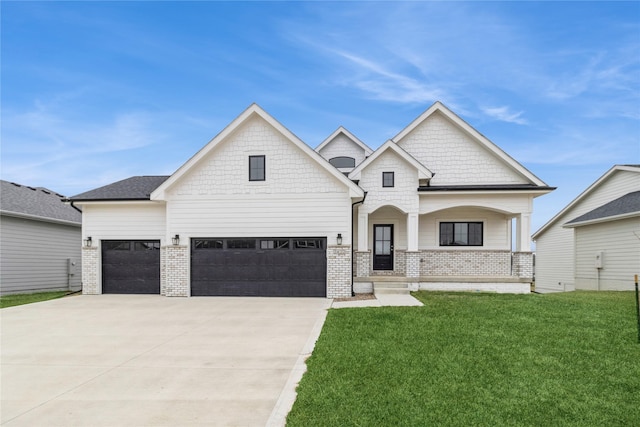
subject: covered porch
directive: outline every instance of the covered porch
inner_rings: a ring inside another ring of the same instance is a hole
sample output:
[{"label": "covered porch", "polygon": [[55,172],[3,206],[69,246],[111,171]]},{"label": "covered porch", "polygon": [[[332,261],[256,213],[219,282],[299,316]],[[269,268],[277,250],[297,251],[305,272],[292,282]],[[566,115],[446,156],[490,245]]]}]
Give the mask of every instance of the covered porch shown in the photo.
[{"label": "covered porch", "polygon": [[374,207],[360,206],[354,216],[354,293],[364,293],[397,288],[408,291],[421,289],[440,290],[490,291],[516,293],[528,293],[533,279],[533,257],[530,238],[530,204],[524,203],[521,209],[513,209],[513,198],[509,202],[511,209],[498,199],[484,198],[481,202],[450,200],[446,202],[431,197],[428,203],[421,203],[416,213],[391,204]]}]

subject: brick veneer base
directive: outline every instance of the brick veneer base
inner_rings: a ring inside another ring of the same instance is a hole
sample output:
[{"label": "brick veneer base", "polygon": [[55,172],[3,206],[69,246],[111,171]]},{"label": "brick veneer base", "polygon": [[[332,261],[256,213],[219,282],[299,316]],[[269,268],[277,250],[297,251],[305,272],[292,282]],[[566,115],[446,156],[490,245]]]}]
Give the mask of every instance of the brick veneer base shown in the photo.
[{"label": "brick veneer base", "polygon": [[352,272],[351,245],[341,245],[337,246],[327,246],[327,298],[351,297],[351,282]]},{"label": "brick veneer base", "polygon": [[98,263],[99,259],[99,252],[98,247],[83,247],[81,256],[82,258],[82,293],[88,295],[95,295],[100,294],[99,277],[100,268]]}]

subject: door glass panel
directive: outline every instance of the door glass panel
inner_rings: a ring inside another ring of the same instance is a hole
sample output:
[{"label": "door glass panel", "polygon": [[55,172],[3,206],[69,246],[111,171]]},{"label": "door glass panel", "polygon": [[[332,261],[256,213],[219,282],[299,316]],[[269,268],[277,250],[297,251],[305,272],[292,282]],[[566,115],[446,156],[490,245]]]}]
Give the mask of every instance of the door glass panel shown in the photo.
[{"label": "door glass panel", "polygon": [[381,254],[383,255],[387,255],[391,253],[390,246],[390,242],[382,242],[382,250]]}]

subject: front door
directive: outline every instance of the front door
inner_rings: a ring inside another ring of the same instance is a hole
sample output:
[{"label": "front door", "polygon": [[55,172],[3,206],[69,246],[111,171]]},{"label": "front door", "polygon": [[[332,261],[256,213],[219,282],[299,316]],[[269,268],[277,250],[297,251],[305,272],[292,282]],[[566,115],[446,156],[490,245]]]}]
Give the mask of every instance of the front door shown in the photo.
[{"label": "front door", "polygon": [[374,225],[374,242],[373,265],[373,270],[393,270],[394,263],[393,258],[393,225],[389,224],[383,225]]}]

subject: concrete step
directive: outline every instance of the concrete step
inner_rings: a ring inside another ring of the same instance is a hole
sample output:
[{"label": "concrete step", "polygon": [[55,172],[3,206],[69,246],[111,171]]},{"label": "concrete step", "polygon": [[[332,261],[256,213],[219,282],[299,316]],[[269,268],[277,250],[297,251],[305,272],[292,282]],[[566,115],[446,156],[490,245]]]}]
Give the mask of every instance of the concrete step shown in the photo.
[{"label": "concrete step", "polygon": [[384,294],[389,295],[409,295],[411,291],[407,288],[374,288],[374,295]]},{"label": "concrete step", "polygon": [[373,284],[374,288],[380,287],[381,288],[407,288],[408,286],[407,282],[382,282],[374,281]]},{"label": "concrete step", "polygon": [[411,294],[407,283],[395,282],[388,282],[378,283],[374,282],[373,286],[374,294],[399,295],[406,295]]}]

